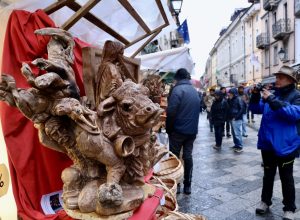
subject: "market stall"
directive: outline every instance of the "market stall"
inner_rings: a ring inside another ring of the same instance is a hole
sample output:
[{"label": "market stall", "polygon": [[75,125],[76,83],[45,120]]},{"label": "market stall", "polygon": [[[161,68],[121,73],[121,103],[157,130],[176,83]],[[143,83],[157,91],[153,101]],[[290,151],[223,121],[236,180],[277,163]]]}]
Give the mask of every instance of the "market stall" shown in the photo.
[{"label": "market stall", "polygon": [[[89,95],[87,91],[93,84],[87,84],[82,74],[84,65],[83,48],[99,46],[104,50],[99,67],[99,71],[108,71],[104,61],[107,57],[105,50],[108,40],[117,40],[125,45],[125,53],[117,56],[122,66],[120,70],[124,73],[125,78],[136,79],[132,66],[139,64],[128,59],[135,57],[139,50],[162,31],[169,23],[170,14],[165,12],[166,2],[157,1],[134,1],[130,4],[126,1],[101,1],[98,6],[98,1],[67,1],[24,1],[15,3],[0,11],[0,17],[8,17],[7,24],[0,34],[0,39],[4,42],[1,46],[2,56],[1,72],[11,75],[2,77],[2,99],[12,106],[20,109],[23,115],[16,109],[1,103],[1,119],[4,137],[7,147],[13,190],[19,216],[23,219],[70,219],[64,211],[59,211],[54,203],[60,196],[60,191],[64,183],[64,199],[74,197],[65,194],[71,192],[68,177],[73,175],[74,168],[71,164],[84,167],[86,152],[78,152],[72,148],[74,142],[64,142],[61,136],[56,140],[54,133],[48,133],[46,128],[46,136],[53,135],[51,140],[43,139],[43,126],[47,127],[48,117],[67,116],[76,122],[69,127],[94,135],[100,135],[99,128],[90,117],[92,110],[96,110],[94,105],[89,106],[90,110],[73,98],[86,95],[89,100],[96,94]],[[155,213],[163,194],[162,190],[154,188],[138,209],[132,204],[128,205],[135,209],[131,219],[140,219],[140,215],[145,219],[155,218]],[[53,98],[53,91],[47,87],[45,91],[50,92],[48,98],[44,93],[44,86],[43,81],[36,80],[39,76],[63,86],[68,85],[74,86],[72,90],[65,89],[56,91],[60,98]],[[133,133],[134,137],[125,137],[126,143],[121,149],[120,155],[124,156],[122,151],[133,153],[131,141],[141,144],[141,138],[137,139]],[[75,103],[76,107],[81,106],[84,116],[75,116],[68,106]],[[42,102],[47,102],[51,106],[56,106],[49,112],[45,109],[41,115],[39,107]],[[101,211],[98,204],[97,213],[103,214],[116,213],[120,210],[106,208]],[[46,213],[42,198],[50,199],[49,205],[54,213]],[[37,105],[33,104],[35,99],[30,99],[32,94],[30,87],[34,87],[37,98],[41,100]],[[104,140],[108,139],[112,142],[118,142],[114,134],[110,135],[105,133]],[[150,139],[149,130],[149,123],[154,123],[155,119],[151,120],[141,120],[148,123],[145,137]],[[68,33],[49,28],[59,26],[70,31],[73,37]],[[74,202],[65,199],[64,204],[68,206],[66,210],[70,210]],[[153,105],[152,112],[155,117],[159,116],[159,110]],[[103,160],[99,161],[110,167],[111,160]],[[16,95],[18,91],[23,91],[30,96],[22,98],[23,93]],[[115,181],[116,174],[110,175],[108,168],[108,177]],[[57,151],[46,148],[39,141],[45,140],[44,145],[49,146]],[[76,137],[76,147],[82,146]],[[54,73],[61,74],[63,69],[63,77],[57,77]],[[131,90],[123,88],[122,95]],[[66,144],[66,149],[59,148],[61,144]],[[104,120],[110,121],[115,119],[109,117]],[[63,105],[62,101],[67,101],[67,107]],[[109,97],[103,97],[104,104]],[[50,141],[58,141],[58,146]],[[60,53],[54,51],[61,47]],[[58,59],[62,51],[62,60]],[[14,88],[14,79],[18,88]],[[89,179],[91,174],[85,174]],[[59,130],[60,135],[65,131]],[[144,93],[139,91],[138,96]],[[11,9],[27,9],[23,10],[13,10]],[[171,61],[165,61],[166,65]],[[80,210],[86,209],[81,206]],[[140,87],[132,82],[134,86]],[[97,113],[101,115],[108,113],[101,113]],[[72,216],[72,212],[67,213]]]},{"label": "market stall", "polygon": [[[62,184],[60,180],[60,173],[63,168],[70,165],[71,161],[63,154],[48,149],[40,145],[37,136],[37,130],[33,128],[32,123],[22,116],[16,109],[7,107],[3,104],[1,108],[3,130],[7,145],[14,194],[18,209],[19,216],[25,219],[49,219],[62,218],[65,214],[44,215],[40,206],[42,196],[51,192],[56,192],[62,188]],[[38,2],[45,5],[39,5],[37,1],[23,1],[9,6],[1,11],[1,16],[8,18],[10,13],[10,18],[7,22],[7,31],[3,30],[1,34],[3,40],[6,32],[5,41],[3,45],[3,59],[2,72],[11,74],[15,77],[18,86],[25,88],[29,86],[20,73],[21,63],[32,60],[36,57],[42,57],[45,52],[48,38],[36,38],[33,32],[37,29],[59,25],[59,22],[52,22],[56,19],[66,18],[66,11],[59,15],[53,13],[53,20],[46,15],[43,11],[39,11],[31,13],[24,11],[16,11],[12,12],[12,9],[25,9],[33,11],[39,8],[44,8],[54,2],[46,1]],[[106,39],[113,39],[104,32],[97,34],[98,27],[93,26],[94,32],[89,26],[88,29],[86,20],[81,26],[76,24],[73,28],[72,34],[77,33],[83,34],[76,37],[82,38],[76,40],[75,59],[76,59],[74,69],[76,77],[76,82],[79,87],[82,95],[84,93],[83,82],[81,74],[81,48],[93,44],[103,45]],[[128,22],[128,18],[120,19],[121,26],[113,27],[125,31],[125,36],[130,39],[127,44],[128,47],[149,34],[142,31],[137,24],[133,27],[122,23],[123,20]],[[149,23],[155,30],[158,26],[160,30],[165,25],[164,18],[158,15],[160,11],[158,6],[154,7],[156,3],[152,0],[152,5],[147,5],[157,10],[154,14],[158,20],[153,20]],[[109,12],[104,5],[100,12],[104,17],[110,15],[114,12],[120,17],[120,4],[114,7],[107,0],[108,8],[114,10]],[[91,40],[91,34],[92,32],[97,42]],[[8,120],[11,114],[15,115],[12,120]],[[110,21],[114,24],[119,23],[113,19]],[[137,28],[136,32],[131,30]],[[150,34],[154,32],[149,29]],[[84,32],[84,27],[87,28]],[[88,44],[82,41],[85,40]]]}]

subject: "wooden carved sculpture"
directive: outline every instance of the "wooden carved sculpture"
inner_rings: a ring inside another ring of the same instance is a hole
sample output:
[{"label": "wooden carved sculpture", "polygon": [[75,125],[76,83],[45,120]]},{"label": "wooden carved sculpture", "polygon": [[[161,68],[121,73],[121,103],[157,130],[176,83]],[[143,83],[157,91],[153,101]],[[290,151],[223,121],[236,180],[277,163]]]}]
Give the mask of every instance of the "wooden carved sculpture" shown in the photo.
[{"label": "wooden carved sculpture", "polygon": [[161,80],[161,77],[158,75],[150,74],[152,75],[147,75],[147,76],[142,82],[143,85],[149,89],[150,93],[150,98],[153,102],[158,103],[160,102],[160,97],[162,96],[163,92],[163,84]]},{"label": "wooden carved sculpture", "polygon": [[[166,153],[165,149],[160,148],[151,132],[152,127],[156,124],[162,111],[158,104],[154,104],[149,98],[149,90],[142,85],[135,83],[128,79],[124,80],[113,64],[113,57],[122,52],[122,48],[117,44],[109,43],[113,48],[106,47],[107,52],[103,59],[107,60],[99,66],[99,70],[98,83],[95,87],[96,95],[96,111],[87,107],[83,97],[79,97],[79,92],[72,67],[74,41],[68,32],[54,28],[46,28],[35,31],[36,34],[51,36],[48,46],[48,59],[38,58],[31,63],[46,71],[42,76],[35,77],[29,65],[24,63],[21,69],[22,73],[32,87],[28,89],[17,88],[14,78],[7,74],[2,74],[0,85],[0,99],[17,108],[28,118],[32,121],[39,132],[40,141],[46,146],[65,153],[73,160],[74,164],[62,172],[63,188],[63,200],[67,209],[78,209],[82,212],[96,212],[101,215],[108,215],[127,211],[138,207],[144,199],[139,187],[144,183],[143,178],[154,164]],[[128,191],[133,190],[135,196],[127,197]],[[117,52],[112,51],[107,55],[109,50],[116,48]],[[112,83],[110,89],[105,85]],[[106,80],[111,80],[107,84]]]}]

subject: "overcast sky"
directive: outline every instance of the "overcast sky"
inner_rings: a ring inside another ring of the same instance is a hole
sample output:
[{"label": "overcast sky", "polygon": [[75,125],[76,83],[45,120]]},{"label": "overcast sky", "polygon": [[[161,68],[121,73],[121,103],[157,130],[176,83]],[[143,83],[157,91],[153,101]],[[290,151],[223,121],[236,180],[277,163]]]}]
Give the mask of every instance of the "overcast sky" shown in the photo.
[{"label": "overcast sky", "polygon": [[211,0],[205,1],[187,0],[183,0],[182,10],[180,16],[180,23],[187,19],[190,39],[191,43],[187,46],[191,48],[190,51],[194,62],[196,63],[195,70],[196,75],[191,77],[197,79],[204,73],[206,61],[212,48],[214,44],[218,39],[220,30],[230,24],[230,18],[236,8],[248,7],[250,5],[247,0]]}]

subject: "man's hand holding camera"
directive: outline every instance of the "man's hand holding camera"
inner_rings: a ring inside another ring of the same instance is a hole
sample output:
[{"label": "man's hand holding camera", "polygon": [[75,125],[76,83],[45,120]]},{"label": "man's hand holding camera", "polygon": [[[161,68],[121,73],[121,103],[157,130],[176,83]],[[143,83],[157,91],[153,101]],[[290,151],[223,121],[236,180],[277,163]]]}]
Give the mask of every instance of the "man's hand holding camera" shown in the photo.
[{"label": "man's hand holding camera", "polygon": [[267,89],[268,88],[263,88],[261,94],[262,94],[262,98],[263,102],[268,103],[270,107],[273,111],[277,110],[287,105],[286,104],[286,103],[277,99],[276,99],[275,95],[271,93],[272,92]]},{"label": "man's hand holding camera", "polygon": [[263,88],[262,91],[262,98],[265,100],[267,100],[270,95],[272,95],[272,94],[267,88]]}]

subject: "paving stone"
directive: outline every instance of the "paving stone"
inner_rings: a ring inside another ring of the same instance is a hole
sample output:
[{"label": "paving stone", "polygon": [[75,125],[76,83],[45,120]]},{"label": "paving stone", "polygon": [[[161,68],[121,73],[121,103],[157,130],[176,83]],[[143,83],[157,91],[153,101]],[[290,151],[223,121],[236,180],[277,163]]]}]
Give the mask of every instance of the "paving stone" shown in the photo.
[{"label": "paving stone", "polygon": [[240,219],[247,220],[252,220],[256,218],[255,214],[250,212],[246,210],[243,210],[230,216],[225,219],[228,220],[242,220]]},{"label": "paving stone", "polygon": [[222,220],[229,216],[222,212],[214,209],[215,208],[210,208],[212,209],[209,209],[202,211],[202,214],[208,218],[208,220]]}]

